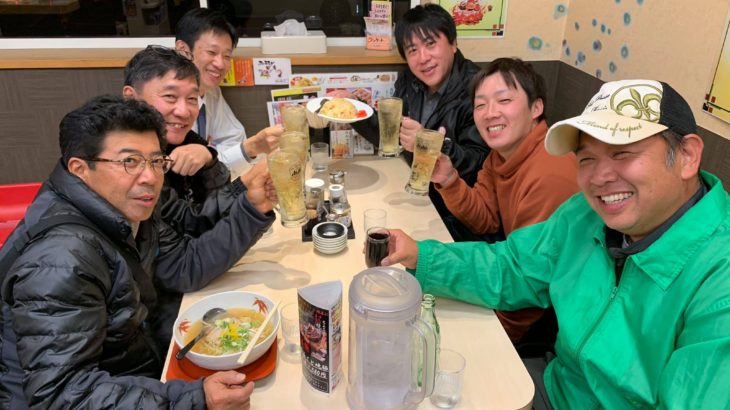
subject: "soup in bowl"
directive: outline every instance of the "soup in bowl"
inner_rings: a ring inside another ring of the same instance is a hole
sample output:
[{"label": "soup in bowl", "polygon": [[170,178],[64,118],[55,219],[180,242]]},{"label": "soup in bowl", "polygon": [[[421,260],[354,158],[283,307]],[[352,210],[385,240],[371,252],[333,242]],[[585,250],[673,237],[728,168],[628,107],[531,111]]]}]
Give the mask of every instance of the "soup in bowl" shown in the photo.
[{"label": "soup in bowl", "polygon": [[[209,333],[196,344],[186,357],[198,366],[213,370],[228,370],[242,367],[237,362],[238,357],[246,348],[269,312],[274,306],[274,302],[266,296],[254,292],[238,291],[229,291],[206,297],[187,308],[177,319],[174,326],[174,341],[180,349],[199,334],[207,325]],[[262,356],[271,346],[275,340],[279,325],[279,312],[275,312],[243,365],[248,365]],[[225,309],[225,313],[219,315],[209,325],[202,322],[203,315],[211,309],[215,307]]]}]

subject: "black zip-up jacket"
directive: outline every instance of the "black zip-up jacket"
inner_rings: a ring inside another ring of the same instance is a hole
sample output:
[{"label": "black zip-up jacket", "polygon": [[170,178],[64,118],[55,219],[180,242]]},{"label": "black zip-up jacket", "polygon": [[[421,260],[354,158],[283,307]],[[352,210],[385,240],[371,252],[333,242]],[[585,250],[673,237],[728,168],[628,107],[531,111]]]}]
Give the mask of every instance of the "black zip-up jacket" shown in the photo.
[{"label": "black zip-up jacket", "polygon": [[[479,71],[479,67],[470,60],[464,58],[463,54],[458,49],[454,58],[453,67],[444,92],[432,114],[427,118],[421,118],[422,107],[424,96],[428,91],[427,86],[408,69],[401,74],[395,84],[395,96],[404,100],[404,114],[417,121],[425,128],[435,130],[442,126],[446,129],[446,137],[451,140],[451,144],[445,144],[442,150],[450,159],[462,178],[471,186],[476,182],[477,175],[490,150],[477,131],[473,118],[473,104],[470,99],[468,87],[473,76]],[[377,115],[372,115],[368,120],[353,123],[355,130],[377,147],[379,143],[379,128]],[[442,216],[450,214],[439,194],[431,184],[429,194],[437,209]],[[412,159],[412,154],[404,151],[404,156],[410,165]]]},{"label": "black zip-up jacket", "polygon": [[[52,215],[72,214],[82,217],[105,233],[109,240],[80,225],[64,225],[53,228],[30,243],[7,272],[0,272],[3,294],[0,381],[0,408],[22,409],[27,407],[45,409],[92,408],[171,408],[192,409],[205,408],[205,400],[201,382],[170,381],[164,384],[158,381],[164,357],[152,337],[147,313],[156,309],[157,288],[181,293],[199,289],[230,268],[274,221],[273,214],[263,215],[248,203],[244,194],[238,196],[225,219],[197,238],[182,236],[161,220],[158,209],[150,219],[140,224],[136,238],[132,234],[131,227],[119,212],[59,163],[5,245],[10,245],[31,226]],[[133,250],[141,268],[136,273],[117,249],[126,246]],[[0,258],[7,253],[7,246],[0,250]]]}]

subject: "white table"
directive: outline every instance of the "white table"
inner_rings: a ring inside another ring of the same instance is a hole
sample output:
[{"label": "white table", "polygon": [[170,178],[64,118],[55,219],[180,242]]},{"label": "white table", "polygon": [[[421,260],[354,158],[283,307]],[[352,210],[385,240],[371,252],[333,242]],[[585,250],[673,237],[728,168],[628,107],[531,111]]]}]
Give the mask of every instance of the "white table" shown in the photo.
[{"label": "white table", "polygon": [[[358,157],[354,160],[341,160],[330,164],[330,168],[347,170],[345,186],[351,206],[356,239],[348,241],[348,248],[336,255],[324,255],[314,252],[312,242],[302,242],[300,229],[284,228],[277,219],[273,234],[263,238],[228,272],[198,292],[186,294],[182,302],[181,310],[202,298],[222,291],[241,290],[260,292],[283,304],[297,301],[297,288],[324,281],[341,280],[343,284],[343,347],[342,379],[332,395],[326,396],[311,389],[303,378],[301,364],[279,353],[277,367],[273,374],[256,382],[252,402],[252,409],[347,409],[346,395],[349,319],[347,291],[352,277],[366,268],[362,251],[364,240],[362,213],[371,206],[387,209],[388,227],[402,229],[416,239],[435,239],[451,243],[448,232],[427,196],[422,198],[408,194],[404,190],[410,171],[401,158],[383,159],[376,157]],[[492,310],[438,297],[436,311],[441,330],[441,347],[454,349],[464,355],[466,364],[462,399],[457,409],[517,409],[530,407],[535,386]],[[437,408],[426,399],[420,404],[419,409]],[[284,342],[281,333],[278,340],[280,349]],[[326,174],[313,175],[326,180]]]}]

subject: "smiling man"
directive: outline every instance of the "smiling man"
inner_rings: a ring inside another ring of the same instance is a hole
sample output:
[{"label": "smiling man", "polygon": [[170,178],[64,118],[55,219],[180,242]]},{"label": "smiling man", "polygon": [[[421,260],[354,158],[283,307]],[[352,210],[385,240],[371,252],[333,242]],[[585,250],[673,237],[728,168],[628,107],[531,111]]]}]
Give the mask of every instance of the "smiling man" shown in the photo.
[{"label": "smiling man", "polygon": [[552,156],[576,152],[581,193],[570,198],[545,222],[516,230],[503,242],[494,244],[476,243],[443,244],[433,241],[416,242],[399,230],[391,230],[391,250],[383,264],[401,263],[412,269],[425,291],[499,309],[554,306],[559,325],[555,360],[527,363],[536,385],[535,407],[586,408],[710,408],[730,403],[730,332],[730,197],[716,176],[699,169],[704,144],[696,132],[696,123],[688,103],[668,84],[647,79],[607,82],[588,104],[582,115],[556,123],[549,129],[544,145]]},{"label": "smiling man", "polygon": [[220,372],[193,382],[175,380],[165,383],[159,381],[164,354],[151,339],[153,330],[149,314],[157,305],[156,285],[163,282],[168,288],[184,291],[201,286],[221,272],[219,262],[199,263],[204,258],[225,259],[207,237],[196,241],[178,235],[160,219],[154,209],[172,162],[163,152],[165,129],[160,114],[144,102],[107,96],[96,98],[66,115],[60,125],[61,159],[29,208],[25,216],[0,252],[0,277],[2,284],[0,407],[11,409],[129,408],[154,409],[248,408],[253,384],[245,382],[245,375],[234,371]]},{"label": "smiling man", "polygon": [[[452,236],[458,241],[491,239],[484,234],[493,234],[501,230],[507,235],[519,228],[544,221],[566,200],[578,191],[576,180],[576,163],[573,155],[551,156],[544,150],[544,142],[548,127],[544,118],[546,95],[544,81],[529,64],[518,59],[501,58],[491,62],[486,68],[475,75],[470,88],[474,107],[474,119],[479,133],[492,150],[485,160],[474,187],[470,187],[457,173],[448,157],[442,154],[431,178],[452,214],[464,224],[464,228],[452,223]],[[521,356],[539,355],[552,348],[557,329],[552,308],[543,316],[543,308],[530,308],[512,312],[498,310],[497,315]]]},{"label": "smiling man", "polygon": [[[416,132],[422,128],[436,130],[444,126],[447,140],[441,151],[448,156],[461,177],[471,186],[475,183],[477,175],[489,150],[475,128],[468,86],[471,78],[480,70],[473,62],[465,58],[457,48],[456,27],[450,14],[437,4],[427,4],[409,9],[396,24],[395,37],[399,53],[406,60],[408,67],[399,77],[395,85],[395,96],[404,99],[404,116],[400,130],[400,139],[408,162],[412,161],[412,155]],[[368,119],[353,124],[355,130],[376,146],[379,142],[379,130],[377,114]],[[430,186],[430,198],[443,218],[450,215],[439,194]]]},{"label": "smiling man", "polygon": [[219,158],[231,171],[234,176],[241,175],[258,155],[268,153],[277,148],[279,139],[283,131],[281,126],[268,127],[254,135],[247,137],[243,126],[224,99],[219,84],[230,68],[233,50],[238,42],[238,36],[234,27],[228,22],[223,14],[208,8],[195,8],[186,13],[180,20],[175,29],[176,40],[175,47],[190,58],[200,71],[200,114],[193,129],[219,151]]},{"label": "smiling man", "polygon": [[[156,108],[164,117],[167,143],[165,151],[173,161],[170,172],[165,174],[165,186],[160,196],[159,207],[162,220],[180,234],[198,238],[207,234],[209,242],[225,252],[224,272],[247,251],[262,235],[261,228],[269,226],[274,219],[271,203],[261,192],[265,192],[270,181],[266,161],[261,161],[240,177],[229,182],[230,172],[216,157],[216,150],[209,147],[192,128],[198,112],[198,97],[199,91],[198,70],[192,62],[174,49],[150,46],[136,54],[125,67],[125,85],[122,92],[126,98],[142,100]],[[166,283],[158,286],[160,302],[152,315],[158,342],[163,346],[169,343],[172,333],[172,324],[177,314],[182,295],[174,289],[166,290]],[[204,256],[199,262],[204,266],[212,266],[213,261]],[[230,238],[226,226],[234,227],[234,235]]]}]

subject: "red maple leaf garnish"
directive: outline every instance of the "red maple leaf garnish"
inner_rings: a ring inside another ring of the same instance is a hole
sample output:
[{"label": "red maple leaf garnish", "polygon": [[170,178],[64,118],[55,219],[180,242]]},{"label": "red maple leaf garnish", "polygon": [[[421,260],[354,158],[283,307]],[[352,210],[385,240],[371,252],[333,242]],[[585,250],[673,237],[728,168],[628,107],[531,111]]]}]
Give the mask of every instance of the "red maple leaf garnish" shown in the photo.
[{"label": "red maple leaf garnish", "polygon": [[190,324],[191,323],[187,320],[183,320],[179,325],[179,330],[181,333],[185,333],[189,330]]},{"label": "red maple leaf garnish", "polygon": [[264,301],[258,298],[255,298],[255,301],[252,303],[256,306],[258,306],[259,312],[263,314],[266,314],[268,311],[268,307]]}]

